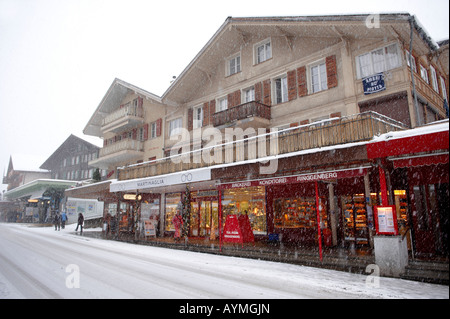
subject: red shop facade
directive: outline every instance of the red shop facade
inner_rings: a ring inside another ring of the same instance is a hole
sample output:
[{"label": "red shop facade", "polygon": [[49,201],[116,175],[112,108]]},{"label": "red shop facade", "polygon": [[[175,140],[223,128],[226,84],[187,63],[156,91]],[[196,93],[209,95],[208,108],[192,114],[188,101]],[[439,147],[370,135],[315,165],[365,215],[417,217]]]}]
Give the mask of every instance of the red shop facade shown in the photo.
[{"label": "red shop facade", "polygon": [[[448,122],[443,125],[438,125],[423,134],[395,138],[385,141],[368,144],[367,149],[368,157],[380,161],[385,168],[391,189],[404,189],[405,195],[405,204],[403,213],[406,217],[408,233],[410,240],[408,244],[410,250],[416,257],[434,257],[439,256],[448,258],[449,252],[448,243],[449,221],[449,135]],[[395,199],[389,196],[388,200],[390,204],[396,204]]]}]

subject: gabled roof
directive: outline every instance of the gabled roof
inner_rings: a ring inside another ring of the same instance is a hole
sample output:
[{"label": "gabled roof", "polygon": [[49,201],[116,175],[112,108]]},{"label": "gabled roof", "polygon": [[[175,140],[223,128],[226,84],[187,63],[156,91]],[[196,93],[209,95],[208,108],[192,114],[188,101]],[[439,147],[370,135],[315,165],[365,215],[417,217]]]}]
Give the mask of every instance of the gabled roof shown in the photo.
[{"label": "gabled roof", "polygon": [[431,38],[414,16],[407,13],[394,13],[390,14],[378,14],[380,26],[369,28],[366,23],[370,14],[311,16],[265,17],[228,17],[223,24],[166,91],[161,98],[165,102],[184,103],[189,101],[190,95],[200,89],[214,73],[218,62],[238,52],[240,48],[250,43],[251,38],[263,39],[269,37],[283,37],[289,42],[291,37],[326,39],[338,39],[339,41],[371,38],[376,39],[384,39],[386,34],[409,40],[411,21],[416,31],[414,35],[415,50],[419,53],[426,53],[437,50],[438,46]]},{"label": "gabled roof", "polygon": [[47,169],[51,170],[57,161],[61,161],[69,155],[72,148],[80,144],[87,146],[90,150],[96,149],[97,151],[100,147],[78,137],[72,134],[71,134],[53,153],[40,167],[42,169]]},{"label": "gabled roof", "polygon": [[115,78],[99,105],[91,117],[86,126],[83,130],[83,133],[87,135],[98,136],[102,136],[100,129],[102,121],[104,117],[112,112],[117,109],[121,102],[127,95],[131,93],[135,93],[139,95],[148,99],[154,100],[156,102],[161,103],[161,98],[158,96],[145,90],[126,82],[117,78]]}]

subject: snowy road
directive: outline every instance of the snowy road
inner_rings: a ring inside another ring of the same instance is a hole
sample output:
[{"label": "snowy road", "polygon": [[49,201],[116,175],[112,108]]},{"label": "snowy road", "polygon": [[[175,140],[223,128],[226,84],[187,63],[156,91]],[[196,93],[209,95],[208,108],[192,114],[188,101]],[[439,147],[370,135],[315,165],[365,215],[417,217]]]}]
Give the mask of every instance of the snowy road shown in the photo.
[{"label": "snowy road", "polygon": [[80,236],[73,233],[74,227],[72,224],[58,233],[51,228],[28,227],[20,224],[0,224],[0,298],[200,298],[243,298],[247,299],[260,298],[270,299],[277,298],[449,298],[448,286],[435,285],[397,279],[379,278],[379,288],[366,284],[366,276],[316,268],[254,260],[221,256],[137,245]]}]

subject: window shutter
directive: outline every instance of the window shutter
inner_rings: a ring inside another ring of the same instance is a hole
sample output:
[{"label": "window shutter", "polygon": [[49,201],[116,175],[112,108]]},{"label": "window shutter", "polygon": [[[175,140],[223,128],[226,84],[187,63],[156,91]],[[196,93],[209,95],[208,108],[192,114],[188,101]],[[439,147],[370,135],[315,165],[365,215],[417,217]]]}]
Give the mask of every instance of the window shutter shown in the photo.
[{"label": "window shutter", "polygon": [[227,96],[228,104],[228,108],[231,108],[235,106],[234,101],[234,93],[229,93]]},{"label": "window shutter", "polygon": [[161,136],[162,132],[162,118],[159,118],[156,122],[156,135],[157,137]]},{"label": "window shutter", "polygon": [[297,95],[297,89],[296,76],[296,72],[294,69],[293,71],[289,71],[287,74],[288,93],[288,100],[290,101],[296,99]]},{"label": "window shutter", "polygon": [[298,97],[302,97],[307,95],[307,91],[306,68],[307,67],[303,66],[297,69],[298,93]]},{"label": "window shutter", "polygon": [[143,98],[142,97],[138,97],[138,107],[142,107],[143,105]]},{"label": "window shutter", "polygon": [[215,100],[211,100],[209,104],[209,112],[210,120],[210,124],[211,124],[215,123],[212,121],[214,120],[213,117],[216,110],[216,102]]},{"label": "window shutter", "polygon": [[337,80],[337,72],[336,61],[336,57],[337,56],[334,55],[326,57],[326,61],[327,81],[327,87],[330,88],[336,87],[338,83]]},{"label": "window shutter", "polygon": [[149,125],[148,123],[144,125],[143,130],[143,139],[144,141],[148,140],[148,135],[149,135],[148,133],[149,129]]},{"label": "window shutter", "polygon": [[263,104],[270,106],[271,106],[271,87],[270,83],[271,83],[270,79],[263,81]]},{"label": "window shutter", "polygon": [[136,128],[132,130],[132,139],[135,140],[137,139],[137,129]]},{"label": "window shutter", "polygon": [[203,121],[202,126],[206,126],[209,125],[210,116],[209,113],[209,103],[207,102],[206,101],[203,105]]},{"label": "window shutter", "polygon": [[254,88],[255,86],[255,101],[260,102],[262,102],[262,87],[261,82],[256,82]]},{"label": "window shutter", "polygon": [[194,130],[193,129],[193,109],[191,108],[189,109],[188,110],[188,131]]}]

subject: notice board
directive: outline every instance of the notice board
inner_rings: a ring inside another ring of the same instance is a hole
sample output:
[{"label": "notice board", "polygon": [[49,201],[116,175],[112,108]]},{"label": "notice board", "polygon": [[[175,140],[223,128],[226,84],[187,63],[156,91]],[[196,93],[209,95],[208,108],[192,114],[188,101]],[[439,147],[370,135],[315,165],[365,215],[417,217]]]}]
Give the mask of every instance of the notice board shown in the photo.
[{"label": "notice board", "polygon": [[375,219],[376,235],[398,235],[398,228],[397,221],[396,208],[394,204],[389,206],[375,206]]}]

